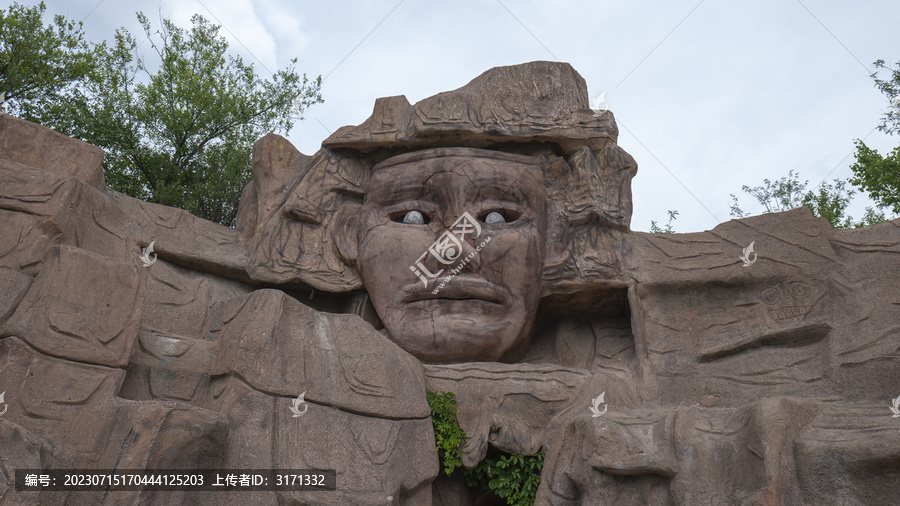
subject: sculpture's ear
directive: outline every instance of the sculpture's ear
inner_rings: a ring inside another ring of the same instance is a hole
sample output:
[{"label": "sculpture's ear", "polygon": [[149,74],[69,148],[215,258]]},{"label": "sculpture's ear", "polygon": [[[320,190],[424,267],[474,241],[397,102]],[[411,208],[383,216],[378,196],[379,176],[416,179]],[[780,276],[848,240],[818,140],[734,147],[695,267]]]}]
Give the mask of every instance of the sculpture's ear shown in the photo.
[{"label": "sculpture's ear", "polygon": [[555,242],[548,242],[545,253],[544,264],[544,273],[551,272],[560,268],[567,262],[568,262],[571,256],[569,251],[562,243],[553,241]]},{"label": "sculpture's ear", "polygon": [[359,222],[362,210],[362,206],[358,204],[345,204],[337,210],[331,221],[331,231],[332,239],[336,253],[341,259],[349,265],[355,267],[358,255],[358,240]]}]

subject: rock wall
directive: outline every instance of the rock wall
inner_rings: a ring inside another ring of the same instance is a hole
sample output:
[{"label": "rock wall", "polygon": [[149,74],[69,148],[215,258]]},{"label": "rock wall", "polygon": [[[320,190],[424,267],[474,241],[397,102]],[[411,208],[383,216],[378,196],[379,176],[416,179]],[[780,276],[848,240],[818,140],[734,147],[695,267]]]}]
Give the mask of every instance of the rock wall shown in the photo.
[{"label": "rock wall", "polygon": [[[900,387],[900,219],[857,230],[835,230],[804,208],[722,223],[711,231],[687,234],[647,234],[629,231],[634,160],[617,146],[613,114],[589,110],[584,80],[566,64],[537,62],[490,70],[464,87],[410,105],[403,96],[378,99],[372,117],[360,126],[339,129],[314,156],[302,155],[282,137],[268,134],[253,148],[253,182],[245,189],[236,230],[205,221],[182,211],[136,200],[105,188],[99,149],[37,125],[0,114],[0,420],[0,504],[474,504],[477,493],[440,474],[425,390],[455,392],[467,438],[461,461],[471,469],[490,452],[547,453],[536,504],[897,504],[900,500],[900,420],[890,409]],[[424,364],[392,342],[369,301],[358,271],[332,243],[339,207],[362,202],[372,166],[399,153],[444,146],[462,146],[562,159],[546,166],[550,220],[547,242],[563,244],[568,260],[546,273],[528,355],[515,363]],[[72,469],[335,469],[338,487],[330,492],[23,492],[13,489],[15,468]],[[552,182],[554,170],[565,176],[566,186]],[[757,256],[741,259],[752,242]]]}]

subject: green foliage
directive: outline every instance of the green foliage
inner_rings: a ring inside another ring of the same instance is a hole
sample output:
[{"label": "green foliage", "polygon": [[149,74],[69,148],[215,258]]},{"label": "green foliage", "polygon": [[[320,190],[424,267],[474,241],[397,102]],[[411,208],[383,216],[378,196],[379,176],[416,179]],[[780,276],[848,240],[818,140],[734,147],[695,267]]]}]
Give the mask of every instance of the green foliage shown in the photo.
[{"label": "green foliage", "polygon": [[856,140],[856,162],[849,167],[853,172],[850,182],[868,192],[870,197],[882,208],[889,208],[896,214],[900,214],[900,146],[895,147],[887,156],[882,156],[875,150],[868,147],[862,141]]},{"label": "green foliage", "polygon": [[465,443],[466,435],[459,425],[457,418],[458,410],[456,406],[455,394],[451,392],[426,392],[427,400],[431,408],[431,413],[435,436],[437,450],[439,455],[439,460],[442,464],[442,469],[448,477],[454,470],[462,466],[460,458],[460,446]]},{"label": "green foliage", "polygon": [[858,139],[856,145],[856,162],[850,166],[855,176],[850,178],[850,182],[867,192],[872,199],[882,208],[890,208],[893,213],[900,214],[900,146],[893,149],[890,154],[882,156],[875,150],[871,149]]},{"label": "green foliage", "polygon": [[676,209],[667,211],[669,218],[668,222],[665,228],[660,228],[655,220],[651,220],[650,233],[660,233],[671,234],[675,233],[672,225],[674,221],[679,213]]},{"label": "green foliage", "polygon": [[817,192],[810,191],[803,195],[801,203],[811,210],[812,214],[827,219],[834,228],[853,228],[852,217],[844,213],[855,191],[851,189],[846,189],[846,182],[835,178],[834,185],[823,183]]},{"label": "green foliage", "polygon": [[862,220],[854,225],[854,227],[859,228],[880,223],[888,219],[883,212],[876,211],[871,207],[866,207],[866,212],[864,215]]},{"label": "green foliage", "polygon": [[[885,220],[884,214],[869,208],[861,221],[854,222],[852,216],[846,214],[847,207],[856,190],[846,188],[846,181],[835,179],[833,184],[825,182],[819,187],[818,191],[806,190],[809,181],[800,182],[799,175],[790,170],[787,176],[781,178],[774,182],[764,178],[764,185],[756,187],[742,186],[743,191],[751,195],[766,209],[765,213],[785,211],[803,206],[809,208],[813,215],[825,218],[836,228],[846,228],[867,226]],[[751,216],[741,208],[736,196],[732,193],[731,215],[740,218]]]},{"label": "green foliage", "polygon": [[[895,69],[888,67],[883,60],[878,60],[873,64],[878,70],[871,75],[876,87],[888,98],[890,104],[887,111],[878,126],[879,130],[892,134],[900,132],[900,62],[897,62]],[[887,71],[889,75],[889,79],[882,79],[878,76],[880,71]]]},{"label": "green foliage", "polygon": [[[544,451],[532,456],[501,454],[488,457],[472,469],[463,471],[467,484],[471,487],[477,487],[492,491],[510,505],[533,505],[540,482],[540,474],[544,460]],[[466,435],[458,423],[455,393],[450,392],[427,392],[426,396],[431,409],[437,451],[442,470],[448,476],[462,466],[460,446],[465,443]]]},{"label": "green foliage", "polygon": [[[802,206],[803,192],[809,182],[799,183],[799,175],[790,170],[788,176],[781,178],[774,183],[764,178],[764,185],[752,188],[746,185],[742,186],[742,190],[755,198],[759,203],[765,207],[765,213],[780,212],[796,208]],[[740,218],[750,216],[740,208],[737,197],[732,193],[731,215]]]},{"label": "green foliage", "polygon": [[[233,227],[241,192],[251,178],[251,148],[257,139],[270,132],[288,132],[294,120],[308,105],[321,102],[320,77],[311,82],[294,71],[295,58],[288,67],[275,73],[270,80],[258,78],[252,64],[245,64],[240,57],[229,55],[227,39],[219,35],[219,27],[196,14],[192,19],[192,28],[184,30],[165,18],[159,30],[154,30],[145,14],[137,14],[147,40],[142,45],[149,57],[138,56],[138,41],[124,28],[117,30],[113,41],[93,45],[90,69],[85,78],[66,91],[65,100],[31,101],[21,116],[105,149],[104,168],[108,186],[127,195],[160,204],[182,208],[205,219]],[[43,46],[28,56],[37,61],[49,50]]]},{"label": "green foliage", "polygon": [[[856,140],[855,163],[850,166],[855,176],[849,179],[851,183],[869,193],[870,197],[882,208],[890,208],[894,214],[900,214],[900,145],[893,149],[889,154],[882,156],[877,151],[866,146],[861,140]],[[879,60],[874,63],[879,70],[871,75],[877,88],[888,98],[889,105],[877,128],[891,135],[900,132],[900,61],[892,69],[886,66],[884,60]],[[883,79],[879,77],[879,71],[888,71],[889,79]]]},{"label": "green foliage", "polygon": [[545,452],[539,452],[534,455],[528,456],[516,454],[503,454],[487,458],[481,462],[473,469],[465,472],[466,483],[471,487],[479,487],[491,490],[499,497],[505,499],[508,505],[520,506],[533,505],[540,482],[540,473],[544,462]]},{"label": "green foliage", "polygon": [[59,15],[55,16],[52,23],[44,27],[42,18],[47,6],[42,3],[30,8],[14,2],[7,10],[0,10],[0,90],[8,104],[9,112],[17,116],[28,117],[66,98],[78,84],[87,78],[94,65],[92,53],[83,38],[82,24],[72,22]]}]

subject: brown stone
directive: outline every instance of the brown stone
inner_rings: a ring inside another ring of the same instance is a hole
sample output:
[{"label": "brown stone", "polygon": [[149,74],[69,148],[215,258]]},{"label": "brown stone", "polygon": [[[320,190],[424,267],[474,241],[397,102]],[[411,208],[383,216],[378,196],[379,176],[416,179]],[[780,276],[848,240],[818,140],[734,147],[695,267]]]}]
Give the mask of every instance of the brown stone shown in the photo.
[{"label": "brown stone", "polygon": [[671,502],[669,480],[678,473],[679,467],[671,441],[674,419],[668,414],[637,410],[624,413],[608,413],[601,417],[582,415],[571,418],[556,438],[556,443],[546,456],[541,487],[537,495],[536,504],[616,504],[631,503],[666,504]]},{"label": "brown stone", "polygon": [[[213,377],[234,373],[256,390],[292,399],[305,391],[307,401],[331,406],[355,413],[394,419],[427,418],[430,412],[424,398],[425,387],[421,364],[401,350],[359,318],[351,315],[333,315],[317,312],[276,290],[258,290],[244,298],[231,301],[224,306],[219,320],[213,322],[211,329],[220,345],[209,372]],[[382,357],[377,362],[371,357]]]},{"label": "brown stone", "polygon": [[76,177],[96,188],[101,188],[105,185],[102,165],[103,151],[98,147],[70,138],[45,127],[13,117],[7,114],[0,113],[0,159],[47,171]]},{"label": "brown stone", "polygon": [[25,294],[32,281],[32,278],[17,271],[4,267],[0,267],[0,322],[5,321],[14,311]]},{"label": "brown stone", "polygon": [[323,142],[323,147],[330,150],[349,148],[371,150],[385,146],[402,147],[409,150],[427,147],[462,145],[474,147],[487,147],[500,142],[521,143],[526,149],[528,144],[546,142],[558,144],[568,156],[586,145],[597,151],[615,140],[618,132],[612,113],[596,115],[589,109],[586,82],[569,64],[547,61],[490,69],[462,88],[430,97],[411,107],[403,96],[378,99],[371,118],[357,127],[342,127]]},{"label": "brown stone", "polygon": [[17,336],[46,354],[80,362],[119,367],[128,363],[137,333],[143,289],[143,280],[137,267],[129,262],[117,261],[68,246],[58,246],[49,251],[50,258],[13,315],[0,330],[0,336]]},{"label": "brown stone", "polygon": [[485,457],[489,445],[506,452],[532,455],[551,443],[551,435],[546,433],[554,418],[565,409],[570,409],[590,378],[584,371],[556,366],[524,366],[493,363],[473,363],[475,364],[427,365],[426,374],[429,391],[453,392],[458,400],[460,426],[468,436],[463,452],[462,462],[468,468],[472,468]]}]

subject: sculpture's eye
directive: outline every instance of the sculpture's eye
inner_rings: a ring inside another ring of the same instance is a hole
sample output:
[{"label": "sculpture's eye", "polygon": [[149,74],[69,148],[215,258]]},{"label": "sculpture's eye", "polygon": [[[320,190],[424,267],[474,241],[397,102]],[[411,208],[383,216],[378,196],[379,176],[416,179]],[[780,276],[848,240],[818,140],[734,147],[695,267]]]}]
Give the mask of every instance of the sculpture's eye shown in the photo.
[{"label": "sculpture's eye", "polygon": [[421,212],[416,210],[413,210],[406,213],[402,217],[402,223],[407,224],[414,224],[418,225],[426,223],[426,218]]},{"label": "sculpture's eye", "polygon": [[480,220],[487,224],[503,224],[516,221],[520,215],[520,211],[500,209],[498,210],[488,212],[480,217]]},{"label": "sculpture's eye", "polygon": [[490,224],[502,223],[506,223],[506,218],[501,214],[495,211],[496,212],[489,212],[484,219],[485,223]]}]

